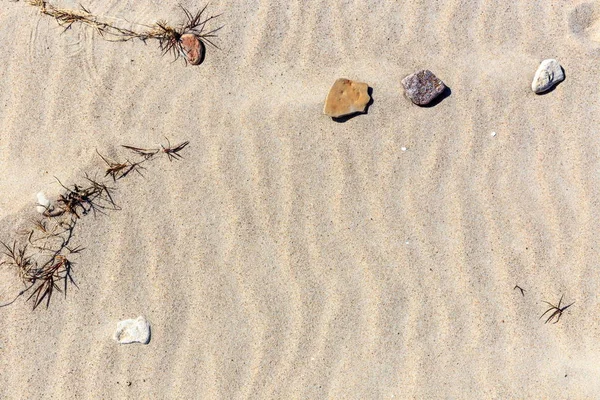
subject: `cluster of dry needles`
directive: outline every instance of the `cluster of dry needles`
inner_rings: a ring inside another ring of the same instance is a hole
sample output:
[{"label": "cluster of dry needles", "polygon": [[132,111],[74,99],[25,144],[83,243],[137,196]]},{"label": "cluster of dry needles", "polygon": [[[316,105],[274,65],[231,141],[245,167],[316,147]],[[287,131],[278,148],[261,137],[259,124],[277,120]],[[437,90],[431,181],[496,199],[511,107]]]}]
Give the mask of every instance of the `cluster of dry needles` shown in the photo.
[{"label": "cluster of dry needles", "polygon": [[39,8],[40,12],[55,19],[59,25],[63,27],[65,31],[71,28],[76,23],[89,26],[96,30],[105,39],[113,41],[126,41],[138,39],[144,42],[151,40],[157,40],[160,48],[164,54],[171,53],[177,61],[182,56],[185,62],[189,61],[189,52],[182,40],[182,36],[189,34],[197,38],[200,47],[201,57],[198,63],[202,62],[206,44],[219,48],[212,40],[218,36],[216,34],[223,26],[212,29],[207,29],[207,24],[222,14],[205,17],[206,5],[197,12],[193,13],[181,6],[187,20],[174,28],[165,21],[160,20],[150,26],[142,25],[143,30],[134,30],[119,26],[113,22],[101,19],[82,5],[79,10],[65,9],[55,6],[44,0],[29,0],[30,4]]},{"label": "cluster of dry needles", "polygon": [[[119,209],[110,193],[114,190],[105,183],[85,175],[83,184],[66,186],[56,179],[64,190],[52,204],[43,206],[42,218],[33,221],[32,226],[10,244],[0,242],[3,251],[0,265],[7,265],[15,268],[24,286],[14,299],[0,307],[12,304],[21,296],[28,294],[27,300],[33,300],[33,310],[44,302],[48,308],[54,289],[66,295],[69,284],[76,285],[72,275],[74,263],[72,255],[78,253],[84,248],[71,244],[78,221],[84,216]],[[136,170],[139,174],[145,163],[162,154],[166,155],[169,160],[176,160],[182,157],[180,153],[189,143],[187,141],[175,146],[168,145],[153,149],[147,149],[130,146],[121,146],[131,151],[137,160],[120,162],[112,161],[98,153],[107,165],[104,178],[110,177],[113,183]]]},{"label": "cluster of dry needles", "polygon": [[558,323],[564,311],[568,308],[574,304],[574,302],[568,305],[561,307],[562,300],[564,296],[563,294],[556,306],[546,301],[543,302],[547,304],[551,307],[541,315],[540,319],[544,317],[547,313],[552,312],[545,322],[546,323],[550,322],[550,321],[554,320],[554,324]]}]

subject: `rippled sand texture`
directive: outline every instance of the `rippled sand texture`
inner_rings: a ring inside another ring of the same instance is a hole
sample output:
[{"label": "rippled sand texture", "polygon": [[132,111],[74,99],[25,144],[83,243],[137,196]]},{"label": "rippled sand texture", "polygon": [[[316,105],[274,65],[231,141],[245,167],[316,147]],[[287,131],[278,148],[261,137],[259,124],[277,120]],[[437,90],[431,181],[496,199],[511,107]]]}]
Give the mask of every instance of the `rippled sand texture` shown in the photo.
[{"label": "rippled sand texture", "polygon": [[[595,398],[600,390],[599,162],[600,2],[456,0],[449,2],[265,1],[211,1],[209,11],[221,12],[220,52],[210,48],[203,66],[190,67],[161,56],[154,43],[107,43],[91,30],[76,26],[65,32],[23,1],[4,4],[0,19],[0,42],[3,58],[0,74],[0,238],[6,241],[34,215],[35,192],[60,193],[54,176],[73,184],[86,173],[101,174],[104,167],[95,150],[114,158],[125,157],[118,144],[145,146],[190,140],[182,161],[155,160],[143,173],[120,181],[114,194],[123,211],[81,219],[75,241],[85,247],[73,274],[79,287],[33,312],[23,298],[0,312],[0,399],[60,398],[353,399],[414,398]],[[339,76],[366,82],[372,86],[374,102],[367,114],[337,124],[321,113],[330,84]],[[110,1],[85,1],[94,13],[148,25],[161,18],[176,22],[182,15],[175,1]],[[433,108],[418,108],[403,96],[400,79],[421,68],[429,68],[451,88],[451,95]],[[152,324],[151,344],[119,346],[111,339],[117,321],[143,314]],[[565,70],[567,79],[548,95],[538,96],[529,89],[536,68],[544,58],[558,58]],[[557,325],[545,324],[539,316],[562,295],[570,307]],[[5,300],[16,278],[3,267],[0,294]],[[194,9],[199,4],[184,0],[183,5]]]}]

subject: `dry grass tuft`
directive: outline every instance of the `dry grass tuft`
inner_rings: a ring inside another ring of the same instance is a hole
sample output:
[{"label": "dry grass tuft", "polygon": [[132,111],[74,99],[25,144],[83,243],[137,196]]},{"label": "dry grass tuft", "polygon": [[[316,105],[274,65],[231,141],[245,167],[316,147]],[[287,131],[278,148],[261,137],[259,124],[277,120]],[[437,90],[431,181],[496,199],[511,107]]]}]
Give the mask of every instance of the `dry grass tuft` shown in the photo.
[{"label": "dry grass tuft", "polygon": [[[118,210],[112,194],[113,188],[108,187],[106,183],[92,178],[86,174],[83,183],[66,186],[56,179],[64,190],[52,204],[46,208],[41,219],[32,220],[31,229],[21,232],[21,236],[10,245],[0,241],[1,253],[0,265],[6,265],[15,269],[24,287],[10,302],[0,305],[2,307],[10,305],[23,295],[29,293],[27,300],[32,300],[34,311],[42,302],[48,307],[55,290],[62,293],[66,296],[69,285],[77,286],[72,275],[73,267],[72,255],[79,253],[83,248],[71,245],[78,221],[86,215]],[[116,163],[97,153],[107,165],[105,177],[110,176],[113,183],[126,176],[133,170],[138,171],[142,164],[151,160],[157,155],[165,154],[169,160],[182,158],[179,152],[190,143],[186,141],[174,147],[161,145],[159,149],[146,149],[129,146],[121,146],[133,152],[139,159],[134,162]]]},{"label": "dry grass tuft", "polygon": [[180,5],[187,20],[178,27],[171,27],[166,21],[160,20],[145,30],[139,31],[124,28],[103,20],[82,6],[77,10],[56,7],[45,0],[30,0],[28,3],[38,8],[42,14],[47,15],[55,19],[60,26],[67,30],[77,23],[91,27],[107,40],[116,41],[126,41],[138,39],[144,42],[156,39],[163,54],[171,53],[176,61],[181,57],[187,61],[187,53],[182,45],[181,36],[188,33],[196,36],[204,47],[205,42],[218,49],[213,39],[217,37],[216,32],[223,28],[223,26],[210,30],[206,29],[207,24],[221,15],[221,14],[204,17],[207,5],[194,14]]}]

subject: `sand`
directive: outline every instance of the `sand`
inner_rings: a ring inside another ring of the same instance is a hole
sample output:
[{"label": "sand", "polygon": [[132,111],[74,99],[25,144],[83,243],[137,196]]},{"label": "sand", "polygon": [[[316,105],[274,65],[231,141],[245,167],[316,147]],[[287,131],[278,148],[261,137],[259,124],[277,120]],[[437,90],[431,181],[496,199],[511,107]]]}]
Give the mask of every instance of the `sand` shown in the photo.
[{"label": "sand", "polygon": [[[9,241],[35,215],[36,192],[56,196],[62,190],[53,177],[71,185],[88,173],[101,175],[104,165],[95,150],[115,159],[125,154],[119,144],[147,147],[190,140],[182,161],[154,160],[143,173],[118,181],[113,195],[123,210],[80,220],[75,241],[86,248],[75,260],[76,288],[33,311],[23,297],[0,311],[0,399],[198,398],[217,399],[596,398],[600,392],[599,251],[600,223],[598,58],[600,50],[600,3],[465,0],[384,2],[214,1],[210,3],[210,12],[222,12],[218,51],[209,47],[203,65],[194,68],[161,56],[155,44],[105,42],[94,30],[75,25],[67,32],[23,1],[4,3],[0,17],[0,171],[0,240]],[[373,88],[373,103],[366,114],[338,124],[321,113],[329,87],[340,77],[366,82]],[[182,15],[175,1],[89,1],[83,4],[96,14],[148,25],[160,19],[179,21]],[[419,108],[404,97],[400,81],[409,73],[428,68],[448,85],[452,94],[433,108]],[[565,69],[566,80],[545,96],[534,95],[529,86],[540,61],[555,57]],[[118,321],[144,315],[153,326],[150,344],[118,345],[112,338]],[[571,306],[557,324],[546,324],[539,316],[562,296]],[[20,282],[6,267],[1,267],[0,300],[11,298]],[[194,9],[201,4],[183,0],[182,5]],[[76,1],[63,1],[60,6],[77,7]]]}]

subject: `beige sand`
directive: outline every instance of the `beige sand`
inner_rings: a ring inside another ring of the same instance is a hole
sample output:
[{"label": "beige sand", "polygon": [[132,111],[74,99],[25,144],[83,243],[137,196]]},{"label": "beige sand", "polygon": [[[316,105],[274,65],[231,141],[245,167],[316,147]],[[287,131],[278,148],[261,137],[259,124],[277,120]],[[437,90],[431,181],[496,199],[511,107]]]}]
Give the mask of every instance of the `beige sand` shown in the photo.
[{"label": "beige sand", "polygon": [[[262,1],[212,1],[210,10],[223,13],[219,52],[209,48],[204,64],[193,68],[160,56],[153,43],[109,43],[79,25],[66,32],[24,2],[4,2],[0,18],[0,127],[0,239],[7,241],[35,212],[35,195],[40,189],[52,196],[60,192],[53,175],[70,184],[103,168],[96,149],[114,158],[123,153],[118,144],[153,146],[168,137],[174,142],[191,141],[181,162],[156,161],[140,176],[122,179],[115,194],[122,211],[81,220],[76,241],[87,248],[76,261],[75,278],[79,287],[34,312],[23,298],[0,312],[0,399],[196,398],[214,399],[595,398],[600,393],[599,214],[599,104],[600,6],[572,1],[503,2],[487,0],[352,2]],[[367,114],[338,124],[321,113],[330,85],[340,76],[371,84],[374,101]],[[182,16],[175,1],[89,1],[83,3],[97,14],[148,24],[160,18],[176,21]],[[433,108],[418,108],[403,96],[400,80],[422,67],[430,69],[452,89],[452,95]],[[153,324],[150,345],[118,345],[111,338],[118,320],[142,314]],[[529,89],[534,72],[544,58],[558,58],[566,72],[566,80],[551,93],[538,97]],[[544,300],[556,303],[562,294],[573,305],[556,325],[543,324]],[[13,276],[4,270],[0,295],[8,299]]]}]

